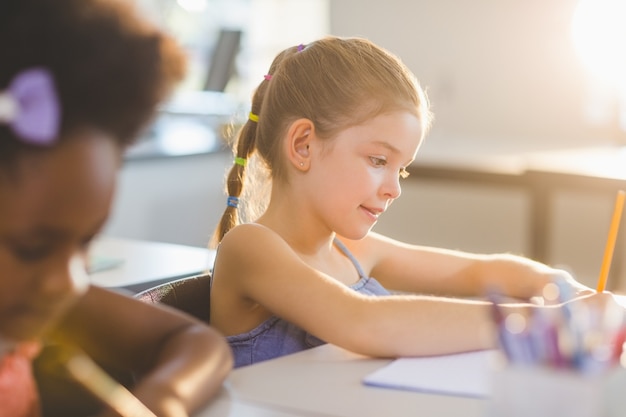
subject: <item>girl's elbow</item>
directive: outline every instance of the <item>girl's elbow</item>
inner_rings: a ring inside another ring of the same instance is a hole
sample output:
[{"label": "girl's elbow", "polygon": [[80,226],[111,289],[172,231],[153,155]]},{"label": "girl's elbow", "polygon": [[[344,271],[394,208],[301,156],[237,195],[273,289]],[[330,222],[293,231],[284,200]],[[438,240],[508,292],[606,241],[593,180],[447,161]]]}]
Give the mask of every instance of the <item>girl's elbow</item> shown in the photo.
[{"label": "girl's elbow", "polygon": [[215,331],[214,332],[216,340],[214,342],[213,347],[214,355],[219,366],[217,371],[221,376],[224,380],[234,366],[234,358],[233,353],[229,345],[226,340],[222,335]]},{"label": "girl's elbow", "polygon": [[213,328],[207,325],[202,325],[205,337],[206,354],[213,369],[212,373],[214,376],[221,375],[224,379],[232,369],[234,365],[234,357],[231,349],[223,335]]}]

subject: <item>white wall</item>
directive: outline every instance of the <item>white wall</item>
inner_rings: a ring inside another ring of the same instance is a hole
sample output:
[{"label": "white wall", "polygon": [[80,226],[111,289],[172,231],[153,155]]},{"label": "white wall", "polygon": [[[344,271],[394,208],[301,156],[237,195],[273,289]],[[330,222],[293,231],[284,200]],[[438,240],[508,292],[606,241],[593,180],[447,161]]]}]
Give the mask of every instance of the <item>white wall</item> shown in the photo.
[{"label": "white wall", "polygon": [[376,231],[408,243],[444,247],[481,253],[506,252],[528,255],[530,242],[528,223],[530,202],[524,190],[514,188],[510,189],[479,184],[462,184],[412,178],[402,183],[402,197],[396,200],[375,226]]},{"label": "white wall", "polygon": [[202,247],[206,247],[226,205],[224,182],[226,170],[231,167],[232,159],[230,152],[212,154],[126,161],[120,175],[118,189],[112,215],[103,233],[112,236],[175,243]]},{"label": "white wall", "polygon": [[[428,152],[446,155],[461,153],[470,161],[473,154],[515,150],[541,150],[602,144],[620,140],[626,143],[626,132],[619,132],[616,108],[608,106],[608,123],[599,126],[589,114],[590,78],[574,50],[570,35],[570,23],[577,0],[386,0],[331,0],[331,32],[336,35],[365,37],[398,55],[416,75],[428,92],[435,117],[433,129],[425,141]],[[510,252],[528,255],[530,242],[529,197],[521,190],[411,178],[403,183],[403,194],[376,226],[377,231],[409,242],[481,252]],[[613,201],[612,194],[564,191],[555,194],[547,245],[551,264],[569,267],[576,276],[593,287],[599,271]],[[622,254],[614,256],[614,272],[619,275],[609,280],[611,285],[626,291],[626,279]]]},{"label": "white wall", "polygon": [[589,97],[588,76],[574,51],[570,35],[571,18],[576,4],[576,0],[412,0],[333,0],[330,5],[332,34],[343,36],[363,36],[397,54],[413,71],[429,94],[435,115],[435,122],[431,137],[445,141],[450,135],[496,143],[500,141],[522,141],[545,148],[547,144],[558,146],[613,140],[620,136],[614,112],[608,126],[594,126],[590,121],[585,102]]}]

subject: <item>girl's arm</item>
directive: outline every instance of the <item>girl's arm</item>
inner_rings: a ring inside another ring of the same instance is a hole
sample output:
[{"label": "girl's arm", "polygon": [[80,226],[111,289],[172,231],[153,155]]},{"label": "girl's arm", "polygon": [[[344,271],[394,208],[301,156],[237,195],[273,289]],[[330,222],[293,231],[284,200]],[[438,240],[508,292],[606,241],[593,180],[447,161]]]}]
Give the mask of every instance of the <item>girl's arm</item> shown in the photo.
[{"label": "girl's arm", "polygon": [[141,376],[132,392],[157,415],[170,417],[187,416],[215,395],[232,366],[231,351],[219,333],[203,323],[169,308],[145,303],[126,296],[96,287],[91,287],[87,293],[70,312],[56,332],[60,339],[78,346],[90,356],[101,363],[112,365],[119,369],[129,369]]},{"label": "girl's arm", "polygon": [[[362,354],[380,357],[416,356],[476,350],[496,347],[492,319],[492,306],[487,302],[414,295],[399,295],[372,297],[360,294],[305,263],[280,236],[266,228],[254,225],[244,225],[231,230],[222,240],[216,265],[213,289],[224,288],[230,306],[239,299],[243,306],[235,313],[226,306],[211,313],[217,324],[231,321],[234,327],[261,307],[328,342]],[[504,310],[526,313],[528,309],[539,308],[528,304],[510,304]],[[232,327],[233,333],[249,330]],[[223,300],[221,296],[214,301]]]},{"label": "girl's arm", "polygon": [[[247,224],[233,229],[222,239],[214,270],[213,290],[216,297],[213,301],[212,321],[227,334],[241,333],[255,327],[263,318],[249,323],[248,319],[260,310],[279,316],[326,341],[362,354],[381,357],[416,356],[483,349],[495,346],[493,337],[489,303],[410,295],[371,297],[362,295],[305,263],[279,235],[262,226]],[[231,310],[238,302],[242,307]],[[514,308],[524,309],[521,305]]]},{"label": "girl's arm", "polygon": [[594,293],[591,289],[577,282],[566,271],[552,268],[544,264],[519,256],[507,254],[481,255],[452,250],[435,248],[406,244],[371,232],[367,237],[359,241],[344,241],[362,263],[363,268],[389,289],[427,294],[455,296],[483,296],[491,289],[510,297],[527,300],[535,296],[541,296],[545,285],[558,277],[565,279],[571,285],[573,295],[582,295]]}]

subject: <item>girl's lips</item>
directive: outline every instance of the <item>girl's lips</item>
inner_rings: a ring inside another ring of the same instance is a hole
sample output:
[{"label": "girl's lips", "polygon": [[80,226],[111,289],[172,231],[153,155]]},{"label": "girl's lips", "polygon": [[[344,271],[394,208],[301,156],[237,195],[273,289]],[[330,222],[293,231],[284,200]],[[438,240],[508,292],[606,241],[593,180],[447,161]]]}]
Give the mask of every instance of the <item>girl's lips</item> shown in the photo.
[{"label": "girl's lips", "polygon": [[384,210],[377,209],[373,208],[369,208],[364,206],[361,206],[362,209],[372,217],[375,219],[373,220],[377,220],[379,216],[383,213]]}]

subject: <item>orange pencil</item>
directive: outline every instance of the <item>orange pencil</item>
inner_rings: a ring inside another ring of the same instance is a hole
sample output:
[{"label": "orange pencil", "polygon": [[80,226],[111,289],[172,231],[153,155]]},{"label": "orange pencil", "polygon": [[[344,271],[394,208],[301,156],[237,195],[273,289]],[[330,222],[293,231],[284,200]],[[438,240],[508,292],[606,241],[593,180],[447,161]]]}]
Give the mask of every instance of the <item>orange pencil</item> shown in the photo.
[{"label": "orange pencil", "polygon": [[605,289],[612,258],[619,227],[621,216],[623,209],[626,193],[622,190],[618,191],[613,214],[603,260],[597,286],[597,292],[603,292]]}]

